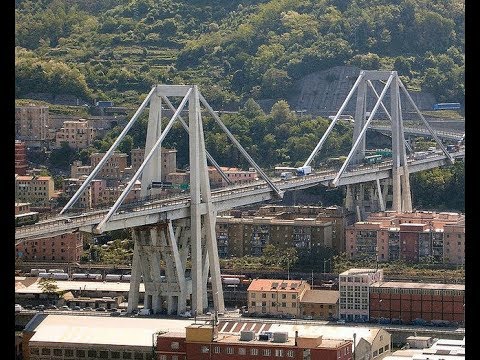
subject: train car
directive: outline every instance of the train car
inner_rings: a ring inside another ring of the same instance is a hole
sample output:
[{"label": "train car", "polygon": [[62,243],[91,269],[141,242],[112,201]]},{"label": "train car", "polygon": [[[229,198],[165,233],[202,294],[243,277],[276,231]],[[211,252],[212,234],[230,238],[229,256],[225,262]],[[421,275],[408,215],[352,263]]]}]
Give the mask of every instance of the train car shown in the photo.
[{"label": "train car", "polygon": [[52,277],[51,273],[47,272],[40,272],[38,275],[39,278],[52,278]]},{"label": "train car", "polygon": [[391,158],[392,156],[392,150],[387,148],[383,149],[376,149],[374,154],[372,155],[380,155],[384,158]]},{"label": "train car", "polygon": [[101,274],[97,274],[93,273],[94,274],[88,274],[88,280],[100,281],[102,280],[102,276]]},{"label": "train car", "polygon": [[46,272],[53,273],[63,273],[66,272],[62,269],[50,269]]},{"label": "train car", "polygon": [[460,109],[460,103],[437,103],[433,105],[432,109],[435,110],[447,110]]},{"label": "train car", "polygon": [[120,274],[106,274],[105,277],[105,281],[120,281],[122,277],[122,275]]},{"label": "train car", "polygon": [[15,227],[17,227],[34,224],[38,222],[39,220],[39,213],[37,212],[27,212],[29,213],[19,214],[15,215]]},{"label": "train car", "polygon": [[30,276],[33,276],[38,277],[40,273],[45,273],[47,272],[46,269],[31,269],[30,272]]},{"label": "train car", "polygon": [[49,273],[51,274],[51,278],[57,280],[69,280],[69,275],[67,273],[61,272],[57,272],[59,273]]},{"label": "train car", "polygon": [[131,274],[123,274],[121,278],[121,281],[129,282],[131,279]]},{"label": "train car", "polygon": [[226,285],[239,285],[241,283],[241,279],[237,277],[226,277],[222,278],[222,283]]}]

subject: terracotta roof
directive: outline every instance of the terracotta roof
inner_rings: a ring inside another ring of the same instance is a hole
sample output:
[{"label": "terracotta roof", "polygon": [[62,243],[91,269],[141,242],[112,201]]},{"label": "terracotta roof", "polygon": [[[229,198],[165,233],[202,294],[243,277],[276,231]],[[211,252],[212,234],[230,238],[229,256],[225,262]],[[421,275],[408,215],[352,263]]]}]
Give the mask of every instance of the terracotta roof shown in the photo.
[{"label": "terracotta roof", "polygon": [[254,279],[251,283],[247,290],[248,291],[270,291],[293,292],[298,292],[298,288],[306,281],[302,280],[289,280],[267,279]]},{"label": "terracotta roof", "polygon": [[307,303],[328,304],[334,304],[338,303],[339,299],[339,291],[333,290],[307,290],[302,297],[300,301],[302,303]]}]

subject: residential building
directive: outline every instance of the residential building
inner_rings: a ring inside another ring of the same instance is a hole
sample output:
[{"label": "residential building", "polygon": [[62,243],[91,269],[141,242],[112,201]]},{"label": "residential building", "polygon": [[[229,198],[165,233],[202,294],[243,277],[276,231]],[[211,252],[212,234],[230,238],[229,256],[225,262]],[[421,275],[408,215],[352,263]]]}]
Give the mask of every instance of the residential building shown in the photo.
[{"label": "residential building", "polygon": [[383,281],[383,269],[369,269],[353,268],[339,274],[340,305],[339,312],[339,318],[346,321],[365,322],[369,322],[369,287],[376,282]]},{"label": "residential building", "polygon": [[64,122],[62,127],[56,132],[56,146],[61,147],[62,143],[66,142],[71,148],[76,149],[82,149],[86,148],[92,144],[96,135],[95,130],[90,124],[88,120],[84,119],[80,119],[78,120],[68,120]]},{"label": "residential building", "polygon": [[347,258],[357,259],[361,257],[380,262],[403,260],[409,262],[433,262],[455,264],[464,264],[465,241],[464,243],[465,232],[464,215],[456,213],[442,212],[438,213],[423,211],[408,213],[399,213],[392,211],[386,211],[381,213],[373,213],[363,222],[358,222],[346,228],[346,250]]},{"label": "residential building", "polygon": [[38,206],[49,206],[50,199],[54,196],[54,179],[50,176],[28,176],[15,176],[15,200],[21,202],[29,202],[33,205]]},{"label": "residential building", "polygon": [[[73,196],[80,187],[85,180],[85,177],[82,176],[82,178],[67,178],[63,179],[62,188],[62,196],[69,199]],[[92,206],[92,197],[91,184],[86,187],[82,194],[79,197],[73,206],[73,208],[82,209],[90,209]]]},{"label": "residential building", "polygon": [[306,290],[300,300],[300,313],[302,318],[307,319],[330,320],[334,320],[338,319],[339,301],[339,291],[333,290],[319,290],[309,289],[311,290]]},{"label": "residential building", "polygon": [[[254,168],[248,170],[244,170],[234,167],[219,167],[222,171],[233,184],[245,184],[250,183],[256,180],[258,176]],[[210,186],[213,187],[220,187],[228,185],[228,184],[215,167],[209,166],[208,170],[209,174]]]},{"label": "residential building", "polygon": [[317,216],[322,208],[305,207],[305,211],[300,207],[265,206],[256,211],[250,211],[246,212],[232,211],[227,215],[217,215],[216,228],[217,244],[220,257],[234,256],[239,257],[247,255],[258,256],[262,255],[264,247],[270,244],[283,248],[294,247],[300,251],[310,251],[328,249],[333,251],[333,241],[334,225],[332,221],[324,221],[321,214]]},{"label": "residential building", "polygon": [[465,285],[461,284],[447,284],[407,282],[385,282],[382,280],[369,285],[369,297],[370,319],[374,321],[410,324],[416,324],[420,325],[429,323],[434,325],[463,324],[465,319]]},{"label": "residential building", "polygon": [[46,106],[38,106],[31,104],[27,106],[15,107],[15,138],[19,140],[30,141],[44,141],[48,140],[49,118],[49,108]]},{"label": "residential building", "polygon": [[27,150],[26,143],[22,141],[16,140],[15,141],[15,155],[14,153],[15,159],[15,174],[16,174],[24,176],[27,174]]},{"label": "residential building", "polygon": [[78,160],[74,161],[73,162],[70,169],[70,177],[73,178],[81,178],[83,175],[86,179],[91,172],[93,168],[89,165],[82,165],[82,162]]},{"label": "residential building", "polygon": [[31,211],[30,207],[30,203],[17,203],[16,201],[15,206],[15,215],[23,214],[28,213]]},{"label": "residential building", "polygon": [[300,300],[306,290],[310,290],[310,285],[305,280],[289,280],[267,279],[253,279],[247,290],[248,294],[248,312],[251,314],[261,314],[278,315],[299,318],[301,314],[300,309]]},{"label": "residential building", "polygon": [[80,258],[83,252],[83,232],[77,232],[75,233],[68,233],[46,238],[42,238],[30,240],[26,240],[15,245],[16,257],[26,261],[40,261],[75,262],[80,261]]},{"label": "residential building", "polygon": [[[161,160],[162,164],[161,171],[161,181],[167,181],[167,175],[176,172],[176,158],[177,150],[173,149],[161,148]],[[144,159],[145,155],[145,149],[141,148],[131,149],[131,167],[133,172],[137,171]]]},{"label": "residential building", "polygon": [[[123,153],[114,152],[108,160],[104,164],[102,168],[99,172],[97,177],[101,179],[112,180],[121,180],[124,174],[125,170],[127,166],[127,154]],[[90,158],[91,162],[92,169],[96,167],[103,157],[104,157],[105,153],[93,153]]]}]

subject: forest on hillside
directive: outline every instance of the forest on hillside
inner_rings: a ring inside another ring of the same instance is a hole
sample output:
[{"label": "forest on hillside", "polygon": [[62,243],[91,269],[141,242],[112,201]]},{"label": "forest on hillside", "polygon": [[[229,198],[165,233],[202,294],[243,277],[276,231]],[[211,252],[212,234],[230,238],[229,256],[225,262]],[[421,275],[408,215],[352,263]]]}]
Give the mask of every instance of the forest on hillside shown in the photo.
[{"label": "forest on hillside", "polygon": [[210,0],[106,0],[101,2],[90,0],[15,0],[15,41],[16,97],[25,98],[29,93],[44,92],[73,95],[88,100],[109,99],[120,105],[137,104],[155,83],[174,84],[196,83],[213,106],[241,104],[248,99],[283,99],[294,82],[311,73],[342,65],[350,65],[373,70],[396,70],[408,88],[432,93],[438,101],[454,101],[463,103],[465,92],[464,87],[465,13],[463,0],[242,0],[232,1]]}]

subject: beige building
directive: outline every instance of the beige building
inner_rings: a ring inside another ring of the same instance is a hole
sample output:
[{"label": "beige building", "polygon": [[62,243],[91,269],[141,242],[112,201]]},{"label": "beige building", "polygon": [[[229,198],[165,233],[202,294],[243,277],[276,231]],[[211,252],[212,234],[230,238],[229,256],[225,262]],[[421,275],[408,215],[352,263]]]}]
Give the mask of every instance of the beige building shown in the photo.
[{"label": "beige building", "polygon": [[15,129],[16,139],[23,140],[30,140],[43,141],[48,140],[49,128],[49,108],[46,106],[36,106],[32,104],[28,106],[16,107],[15,110]]},{"label": "beige building", "polygon": [[[257,176],[255,169],[245,170],[240,169],[235,167],[220,167],[220,168],[230,181],[234,184],[245,184],[250,183],[256,180]],[[220,174],[215,167],[211,166],[208,169],[209,174],[210,186],[215,187],[219,187],[228,185],[227,183]]]},{"label": "beige building", "polygon": [[[115,152],[106,162],[103,166],[98,175],[99,178],[109,180],[119,180],[123,177],[125,170],[127,166],[127,154],[123,153],[119,153]],[[104,157],[105,153],[95,153],[90,156],[91,164],[93,169],[101,160]]]},{"label": "beige building", "polygon": [[56,146],[60,147],[63,142],[66,142],[71,148],[78,149],[82,149],[86,148],[92,144],[94,140],[95,136],[95,129],[90,125],[88,120],[82,119],[77,120],[69,120],[64,122],[62,127],[56,133]]},{"label": "beige building", "polygon": [[[168,181],[167,176],[172,173],[176,172],[176,159],[177,149],[171,149],[161,148],[161,160],[162,164],[161,173],[162,181]],[[133,173],[139,168],[143,161],[145,156],[145,149],[141,148],[131,149],[131,166]]]},{"label": "beige building", "polygon": [[15,197],[16,201],[29,202],[35,206],[48,206],[50,200],[54,195],[54,182],[52,177],[48,176],[15,176]]},{"label": "beige building", "polygon": [[353,268],[344,272],[339,275],[340,304],[339,311],[339,318],[348,321],[365,322],[369,321],[369,296],[370,286],[375,283],[383,280],[383,269],[367,269]]},{"label": "beige building", "polygon": [[287,248],[294,247],[300,250],[304,249],[312,250],[326,248],[334,250],[334,234],[337,235],[336,226],[341,222],[338,218],[336,223],[324,220],[323,215],[319,215],[323,209],[319,207],[299,207],[265,206],[256,211],[241,212],[232,210],[229,215],[223,215],[217,216],[216,229],[218,252],[221,257],[235,256],[240,257],[247,255],[258,256],[262,255],[264,247],[270,244],[280,248]]},{"label": "beige building", "polygon": [[301,316],[300,307],[300,300],[306,291],[310,289],[310,285],[305,280],[287,280],[265,279],[254,279],[249,286],[247,290],[248,294],[248,309],[249,313],[260,314],[279,315],[298,318]]},{"label": "beige building", "polygon": [[300,313],[302,318],[307,319],[332,320],[338,319],[339,292],[335,290],[316,290],[312,289],[308,291],[307,289],[300,300]]},{"label": "beige building", "polygon": [[80,178],[83,176],[88,177],[92,170],[92,167],[89,165],[82,165],[82,162],[78,160],[74,161],[71,166],[70,175],[71,178]]}]

